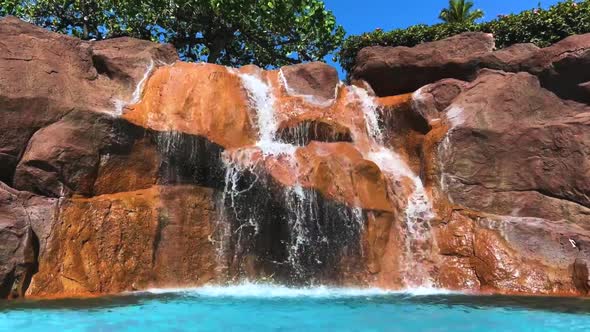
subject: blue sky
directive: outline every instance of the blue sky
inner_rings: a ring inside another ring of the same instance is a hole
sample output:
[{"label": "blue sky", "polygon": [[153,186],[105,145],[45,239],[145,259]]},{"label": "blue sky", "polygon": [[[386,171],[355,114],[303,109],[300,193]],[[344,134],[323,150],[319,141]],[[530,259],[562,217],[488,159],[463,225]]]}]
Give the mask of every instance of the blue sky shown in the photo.
[{"label": "blue sky", "polygon": [[[327,8],[333,11],[339,24],[343,25],[348,34],[359,34],[379,28],[390,30],[397,28],[403,28],[420,23],[429,24],[439,23],[438,17],[440,10],[448,4],[448,0],[412,0],[408,1],[396,0],[324,0]],[[485,13],[484,20],[491,20],[502,14],[517,13],[524,10],[538,7],[539,1],[544,8],[559,2],[556,0],[475,0],[475,8],[482,9]],[[339,68],[341,77],[344,76],[338,65],[331,62],[331,55],[328,62]]]}]

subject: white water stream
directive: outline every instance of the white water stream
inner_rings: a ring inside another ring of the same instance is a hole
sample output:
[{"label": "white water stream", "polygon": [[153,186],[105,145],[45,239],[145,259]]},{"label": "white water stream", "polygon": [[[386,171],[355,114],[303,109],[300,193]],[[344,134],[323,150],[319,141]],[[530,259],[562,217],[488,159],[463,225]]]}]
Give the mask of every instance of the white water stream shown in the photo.
[{"label": "white water stream", "polygon": [[[239,196],[247,193],[257,182],[262,181],[257,174],[257,164],[269,158],[279,159],[288,163],[290,168],[296,173],[292,175],[296,181],[292,186],[283,189],[283,205],[286,211],[289,234],[289,242],[286,246],[288,252],[287,263],[292,269],[296,277],[310,277],[304,274],[310,265],[320,265],[324,264],[319,255],[314,255],[313,251],[318,247],[329,245],[329,234],[323,234],[324,225],[320,225],[320,218],[317,194],[313,190],[305,189],[299,181],[296,154],[298,146],[293,144],[279,141],[277,135],[279,124],[275,110],[277,106],[272,86],[257,76],[238,73],[243,85],[247,92],[251,107],[255,110],[259,137],[254,148],[246,148],[240,151],[232,151],[230,156],[226,154],[224,159],[226,168],[226,182],[223,198],[228,210],[234,214],[232,218],[242,224],[233,232],[239,232],[243,228],[253,227],[258,234],[259,226],[255,216],[240,216],[235,203]],[[362,211],[358,209],[352,209],[352,213],[343,213],[345,219],[354,220],[343,220],[342,227],[351,227],[350,232],[359,232],[359,227],[362,227]],[[256,176],[255,183],[246,188],[240,188],[238,184],[245,171]],[[258,151],[262,154],[262,159],[257,159],[252,155]],[[276,215],[276,222],[280,222],[280,216]]]},{"label": "white water stream", "polygon": [[[269,158],[280,159],[287,162],[294,172],[293,176],[297,181],[293,186],[283,189],[283,205],[286,209],[289,237],[286,247],[288,252],[287,262],[295,275],[305,278],[311,275],[305,273],[310,264],[320,266],[324,263],[315,251],[328,246],[331,234],[323,234],[325,227],[320,224],[322,218],[327,218],[321,212],[317,195],[314,191],[305,189],[298,181],[298,166],[296,157],[297,145],[278,141],[277,134],[279,127],[276,109],[277,99],[273,92],[273,87],[259,77],[237,72],[247,92],[250,104],[255,111],[255,116],[259,137],[254,147],[224,153],[224,159],[226,170],[225,187],[222,200],[225,206],[225,213],[231,213],[230,218],[239,224],[232,230],[227,221],[218,227],[223,236],[218,246],[220,255],[227,255],[229,247],[229,237],[233,237],[234,244],[239,249],[234,251],[234,256],[252,241],[252,234],[258,235],[261,226],[257,215],[249,215],[236,205],[239,200],[257,185],[264,185],[259,165]],[[365,159],[373,161],[391,181],[401,182],[406,178],[411,180],[413,187],[405,208],[405,249],[404,256],[405,266],[404,273],[407,287],[432,287],[432,283],[421,263],[428,255],[421,247],[422,242],[431,240],[429,220],[433,217],[432,207],[420,178],[409,167],[398,153],[385,146],[383,133],[379,125],[378,108],[374,99],[363,88],[351,87],[352,96],[360,103],[369,139],[369,150],[362,152]],[[346,228],[347,240],[353,239],[354,234],[359,234],[364,226],[364,216],[361,208],[353,208],[348,212],[339,214],[340,227]],[[248,184],[243,183],[245,173],[249,177]],[[278,214],[274,222],[281,222]],[[242,235],[251,237],[242,239]],[[254,155],[262,155],[262,159]],[[299,133],[304,136],[308,133]]]},{"label": "white water stream", "polygon": [[379,125],[378,107],[373,97],[369,96],[366,90],[352,85],[351,90],[361,104],[363,110],[367,132],[372,141],[370,150],[363,153],[365,158],[372,161],[393,181],[402,181],[404,177],[410,179],[413,185],[413,191],[408,199],[405,211],[405,255],[404,277],[407,287],[432,287],[434,283],[420,261],[426,259],[430,254],[419,247],[423,242],[433,240],[430,231],[430,221],[434,216],[432,205],[426,193],[420,177],[414,173],[398,153],[385,146],[383,133]]}]

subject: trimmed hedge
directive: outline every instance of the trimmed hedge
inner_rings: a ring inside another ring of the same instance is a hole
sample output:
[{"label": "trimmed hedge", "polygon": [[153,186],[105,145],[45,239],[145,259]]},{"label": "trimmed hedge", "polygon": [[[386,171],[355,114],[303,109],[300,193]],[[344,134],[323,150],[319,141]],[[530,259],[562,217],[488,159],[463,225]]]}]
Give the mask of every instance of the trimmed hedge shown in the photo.
[{"label": "trimmed hedge", "polygon": [[335,58],[349,74],[354,66],[357,53],[364,47],[373,46],[406,46],[411,47],[424,42],[434,41],[442,39],[464,32],[482,31],[494,34],[497,48],[503,48],[518,43],[533,43],[541,47],[545,47],[571,35],[590,32],[590,0],[577,1],[573,0],[569,0],[559,3],[547,9],[531,9],[518,14],[502,15],[494,20],[479,24],[475,23],[457,24],[416,25],[405,29],[398,29],[387,32],[381,30],[348,37],[344,42]]}]

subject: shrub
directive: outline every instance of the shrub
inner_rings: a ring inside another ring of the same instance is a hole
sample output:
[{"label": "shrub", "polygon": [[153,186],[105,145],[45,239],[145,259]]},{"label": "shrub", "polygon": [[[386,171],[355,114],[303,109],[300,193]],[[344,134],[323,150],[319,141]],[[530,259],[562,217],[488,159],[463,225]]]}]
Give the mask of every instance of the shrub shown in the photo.
[{"label": "shrub", "polygon": [[540,8],[524,11],[518,14],[502,15],[496,19],[485,23],[464,23],[425,25],[417,25],[404,29],[398,29],[387,32],[378,29],[372,32],[347,37],[334,60],[339,61],[344,70],[349,73],[354,66],[357,53],[364,47],[373,46],[406,46],[411,47],[421,43],[443,39],[459,33],[480,31],[494,34],[497,48],[503,48],[518,43],[533,43],[541,47],[545,47],[571,35],[590,32],[590,0],[577,1],[573,0],[569,0],[559,3],[545,10]]}]

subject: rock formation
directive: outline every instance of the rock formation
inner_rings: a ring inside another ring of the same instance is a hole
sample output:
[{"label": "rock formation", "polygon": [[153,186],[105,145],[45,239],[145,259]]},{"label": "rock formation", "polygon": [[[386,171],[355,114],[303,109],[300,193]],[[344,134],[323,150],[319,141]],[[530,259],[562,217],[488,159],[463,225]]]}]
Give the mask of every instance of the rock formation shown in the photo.
[{"label": "rock formation", "polygon": [[124,38],[89,43],[38,28],[11,17],[0,19],[0,293],[0,298],[90,296],[157,287],[182,287],[254,279],[293,284],[332,284],[394,288],[428,286],[478,292],[568,295],[586,295],[590,289],[590,109],[587,103],[587,36],[573,36],[545,49],[523,44],[494,52],[492,35],[466,34],[412,48],[368,48],[359,53],[351,87],[338,81],[336,70],[322,63],[301,64],[268,71],[249,65],[236,70],[218,65],[181,63],[171,46]]},{"label": "rock formation", "polygon": [[443,40],[419,45],[413,48],[401,47],[368,47],[361,50],[357,56],[356,65],[353,69],[352,78],[367,81],[379,96],[384,96],[415,91],[425,85],[446,78],[473,81],[478,75],[478,71],[485,68],[511,72],[528,72],[538,77],[543,87],[553,92],[562,98],[575,100],[587,103],[590,102],[588,88],[590,80],[590,72],[580,69],[588,66],[590,59],[590,34],[571,36],[551,46],[541,49],[532,44],[517,44],[501,50],[494,50],[494,40],[492,35],[483,33],[465,33]]}]

